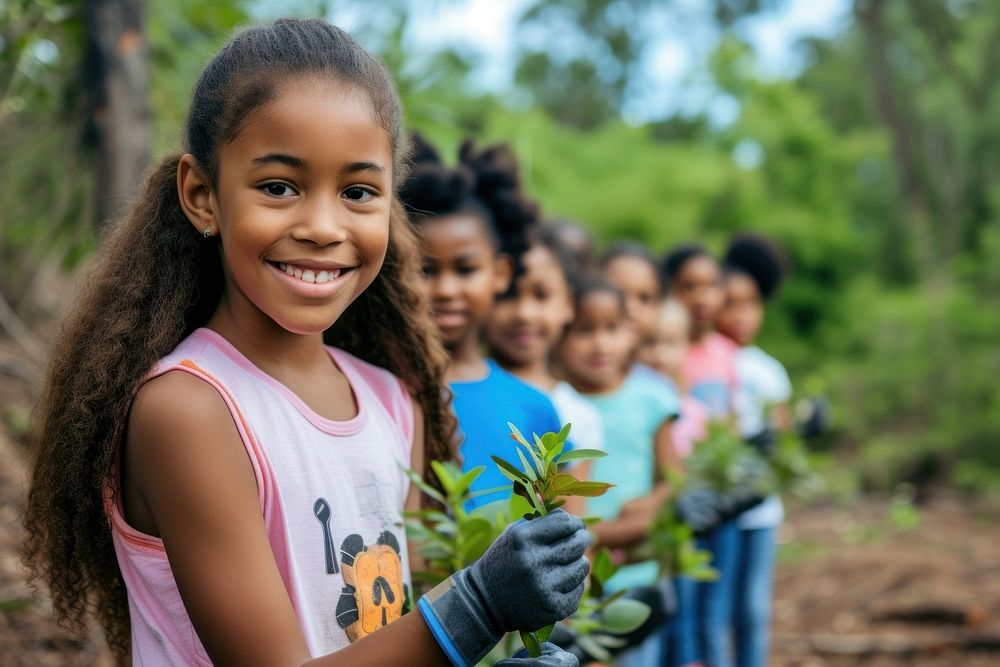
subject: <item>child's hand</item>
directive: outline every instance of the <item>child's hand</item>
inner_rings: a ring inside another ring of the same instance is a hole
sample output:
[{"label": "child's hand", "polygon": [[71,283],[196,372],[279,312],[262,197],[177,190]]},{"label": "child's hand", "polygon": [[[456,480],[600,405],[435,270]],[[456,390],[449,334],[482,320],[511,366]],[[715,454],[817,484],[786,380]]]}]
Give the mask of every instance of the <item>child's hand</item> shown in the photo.
[{"label": "child's hand", "polygon": [[547,516],[511,524],[478,561],[457,573],[422,597],[418,606],[434,636],[451,658],[455,654],[466,664],[476,664],[505,632],[517,630],[533,631],[568,617],[577,610],[590,567],[584,555],[590,539],[582,520],[558,509]]},{"label": "child's hand", "polygon": [[495,667],[579,667],[579,659],[571,653],[565,651],[551,643],[542,643],[542,656],[535,658],[528,657],[527,649],[521,649],[515,653],[514,657],[496,662]]}]

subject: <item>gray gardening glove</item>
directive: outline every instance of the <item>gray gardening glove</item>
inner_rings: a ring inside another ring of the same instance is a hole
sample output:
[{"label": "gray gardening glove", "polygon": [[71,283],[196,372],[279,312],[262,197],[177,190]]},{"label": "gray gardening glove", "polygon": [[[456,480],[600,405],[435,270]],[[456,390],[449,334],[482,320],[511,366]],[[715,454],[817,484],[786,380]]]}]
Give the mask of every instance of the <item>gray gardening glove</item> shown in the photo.
[{"label": "gray gardening glove", "polygon": [[497,662],[494,667],[579,667],[579,660],[574,654],[564,651],[554,644],[546,642],[541,645],[542,651],[542,656],[537,658],[530,658],[526,649],[521,649],[516,652],[513,657]]},{"label": "gray gardening glove", "polygon": [[458,572],[420,598],[418,607],[433,635],[454,665],[476,665],[505,633],[517,630],[533,631],[566,618],[576,611],[589,573],[589,563],[583,554],[590,541],[589,533],[579,518],[558,510],[547,516],[510,525],[478,561]]},{"label": "gray gardening glove", "polygon": [[674,507],[678,518],[690,527],[695,534],[703,534],[715,528],[722,521],[721,510],[722,499],[716,491],[706,487],[697,487],[683,492],[676,498]]}]

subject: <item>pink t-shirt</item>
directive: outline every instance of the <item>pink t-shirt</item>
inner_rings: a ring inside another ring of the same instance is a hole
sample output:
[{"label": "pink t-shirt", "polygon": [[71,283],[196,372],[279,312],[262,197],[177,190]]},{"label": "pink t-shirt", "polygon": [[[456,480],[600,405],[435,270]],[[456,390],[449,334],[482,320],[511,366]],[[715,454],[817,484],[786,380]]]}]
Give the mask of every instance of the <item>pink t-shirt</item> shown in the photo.
[{"label": "pink t-shirt", "polygon": [[672,429],[672,439],[675,451],[681,458],[685,458],[692,452],[695,444],[707,437],[709,418],[708,410],[702,402],[686,394],[680,401],[680,414]]},{"label": "pink t-shirt", "polygon": [[691,345],[683,365],[683,377],[690,395],[704,404],[708,409],[710,419],[715,420],[724,418],[733,412],[733,396],[737,385],[735,360],[738,347],[733,341],[716,332],[711,332],[699,342]]},{"label": "pink t-shirt", "polygon": [[[228,407],[254,471],[262,513],[275,559],[312,656],[333,652],[398,618],[409,590],[409,570],[402,512],[409,485],[400,465],[409,466],[414,424],[411,398],[396,377],[341,350],[329,348],[331,358],[349,380],[359,410],[355,418],[335,422],[318,415],[286,387],[259,369],[216,332],[200,328],[157,364],[147,380],[171,371],[187,372],[214,386]],[[211,665],[183,605],[161,539],[138,532],[125,522],[120,501],[107,489],[105,507],[112,524],[112,538],[128,594],[132,639],[132,660],[135,665]]]}]

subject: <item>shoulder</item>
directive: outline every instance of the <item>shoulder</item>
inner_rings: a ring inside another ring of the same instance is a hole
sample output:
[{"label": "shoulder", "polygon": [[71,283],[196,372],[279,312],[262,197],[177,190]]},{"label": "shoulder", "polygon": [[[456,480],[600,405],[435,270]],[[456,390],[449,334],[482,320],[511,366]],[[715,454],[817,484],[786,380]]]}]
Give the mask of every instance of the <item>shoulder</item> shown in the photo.
[{"label": "shoulder", "polygon": [[370,384],[380,388],[389,388],[398,389],[402,387],[401,380],[390,371],[360,358],[344,350],[334,347],[327,348],[338,364],[344,370],[363,380],[366,384]]},{"label": "shoulder", "polygon": [[664,381],[640,375],[631,375],[626,382],[624,396],[628,398],[629,402],[644,406],[646,410],[655,415],[657,419],[665,419],[678,416],[680,409],[680,398],[670,384]]},{"label": "shoulder", "polygon": [[156,488],[171,494],[178,492],[193,480],[211,478],[217,483],[255,484],[255,475],[241,436],[237,406],[225,399],[224,389],[199,376],[178,368],[147,381],[138,391],[132,403],[127,426],[125,468],[145,494]]},{"label": "shoulder", "polygon": [[327,347],[340,368],[348,377],[349,381],[362,383],[385,409],[392,420],[400,427],[402,437],[405,443],[411,443],[416,429],[417,405],[411,393],[399,377],[386,369],[361,359],[357,356],[335,347]]}]

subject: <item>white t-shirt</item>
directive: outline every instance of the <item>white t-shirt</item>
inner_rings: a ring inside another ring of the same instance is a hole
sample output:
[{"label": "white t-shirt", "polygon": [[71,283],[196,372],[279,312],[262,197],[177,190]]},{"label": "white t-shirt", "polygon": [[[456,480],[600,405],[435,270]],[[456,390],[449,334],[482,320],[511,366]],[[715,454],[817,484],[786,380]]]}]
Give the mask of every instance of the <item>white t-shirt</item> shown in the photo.
[{"label": "white t-shirt", "polygon": [[[781,363],[756,346],[742,348],[738,351],[735,359],[737,386],[734,405],[741,435],[745,437],[751,437],[762,432],[767,424],[767,407],[777,404],[786,403],[791,399],[792,389],[789,377]],[[755,507],[743,513],[738,519],[739,528],[746,530],[777,527],[783,519],[784,512],[780,497],[773,495]]]},{"label": "white t-shirt", "polygon": [[565,382],[560,382],[551,392],[550,397],[558,413],[561,422],[572,424],[569,439],[575,449],[594,449],[604,451],[604,432],[602,420],[599,412],[578,393],[572,386]]}]

